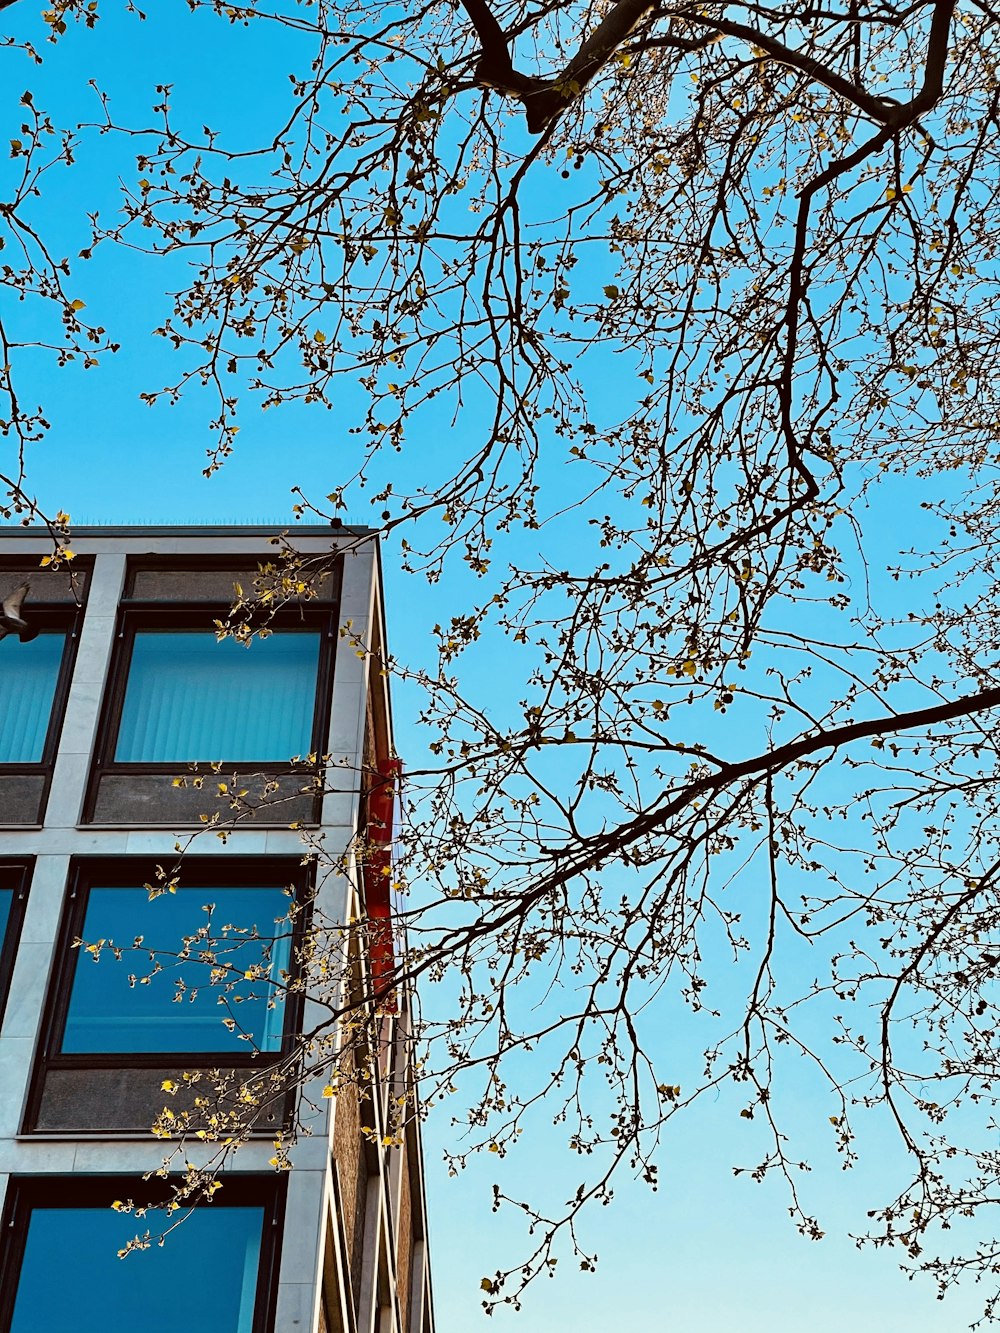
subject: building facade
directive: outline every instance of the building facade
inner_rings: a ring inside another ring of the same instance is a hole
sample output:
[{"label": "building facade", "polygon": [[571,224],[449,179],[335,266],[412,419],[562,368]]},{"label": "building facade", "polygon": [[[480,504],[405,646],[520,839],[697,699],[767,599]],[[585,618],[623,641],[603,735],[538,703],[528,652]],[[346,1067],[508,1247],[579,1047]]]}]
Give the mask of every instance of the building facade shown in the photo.
[{"label": "building facade", "polygon": [[[46,532],[3,530],[0,541],[0,868],[0,1333],[180,1328],[194,1333],[433,1333],[421,1152],[407,1057],[408,997],[385,986],[391,965],[389,866],[394,773],[377,543],[365,531],[311,527],[294,532],[297,551],[329,568],[322,578],[289,583],[265,634],[245,644],[215,633],[239,590],[252,588],[263,564],[282,569],[273,529],[129,528],[75,530],[72,561],[43,564],[54,548]],[[356,1029],[380,1034],[348,1079],[331,1043],[343,1029],[340,986],[350,992]],[[173,1206],[176,1181],[220,1163],[217,1188]],[[252,1127],[236,1152],[227,1143],[237,1122]],[[340,940],[347,962],[321,985]],[[314,949],[318,921],[326,922],[323,949]],[[375,923],[352,938],[351,922]]]}]

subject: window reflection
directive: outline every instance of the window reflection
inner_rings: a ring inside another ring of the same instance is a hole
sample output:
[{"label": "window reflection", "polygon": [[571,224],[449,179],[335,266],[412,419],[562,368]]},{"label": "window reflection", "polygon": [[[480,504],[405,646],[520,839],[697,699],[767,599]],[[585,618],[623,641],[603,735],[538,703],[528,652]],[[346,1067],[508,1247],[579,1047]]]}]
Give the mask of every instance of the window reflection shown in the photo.
[{"label": "window reflection", "polygon": [[41,633],[34,640],[23,643],[13,634],[0,639],[0,764],[39,764],[42,760],[65,643],[65,635],[61,633]]},{"label": "window reflection", "polygon": [[252,1333],[264,1213],[263,1207],[222,1206],[198,1207],[171,1233],[165,1244],[117,1258],[117,1251],[148,1228],[155,1234],[165,1221],[162,1212],[138,1218],[103,1207],[36,1207],[31,1212],[10,1333],[38,1333],[42,1330],[72,1329],[74,1333],[107,1333],[111,1330],[183,1328],[184,1333]]},{"label": "window reflection", "polygon": [[77,951],[61,1050],[65,1053],[182,1052],[279,1051],[284,1017],[283,980],[290,966],[291,924],[286,918],[291,902],[281,888],[275,887],[181,887],[152,901],[143,887],[91,887],[82,932],[83,946]]}]

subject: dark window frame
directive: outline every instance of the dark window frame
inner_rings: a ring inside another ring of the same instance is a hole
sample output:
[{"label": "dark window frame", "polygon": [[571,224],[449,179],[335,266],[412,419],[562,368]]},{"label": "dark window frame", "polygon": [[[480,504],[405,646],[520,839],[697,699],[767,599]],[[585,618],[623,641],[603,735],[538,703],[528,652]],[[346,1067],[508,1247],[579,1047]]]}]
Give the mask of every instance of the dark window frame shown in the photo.
[{"label": "dark window frame", "polygon": [[[4,1243],[0,1250],[0,1333],[9,1333],[27,1239],[28,1227],[33,1209],[46,1207],[81,1208],[109,1206],[114,1198],[133,1198],[145,1203],[165,1203],[171,1196],[170,1180],[145,1180],[131,1175],[69,1176],[11,1175],[1,1224]],[[232,1172],[224,1174],[224,1188],[210,1201],[196,1206],[217,1209],[232,1207],[262,1207],[261,1251],[254,1310],[252,1333],[271,1333],[274,1327],[283,1227],[287,1189],[285,1176],[270,1177]]]},{"label": "dark window frame", "polygon": [[[216,621],[225,614],[220,606],[209,604],[122,603],[113,663],[102,715],[96,759],[98,766],[104,772],[177,774],[196,761],[206,770],[210,763],[220,763],[224,771],[266,769],[288,764],[289,756],[267,756],[238,760],[223,755],[193,760],[122,762],[113,757],[117,744],[136,635],[145,632],[214,632]],[[309,752],[320,754],[324,751],[329,727],[333,658],[331,649],[333,624],[330,608],[303,608],[301,614],[296,610],[280,612],[268,626],[276,631],[319,633],[320,647],[313,707],[313,724]],[[311,766],[301,765],[292,766],[307,772]]]},{"label": "dark window frame", "polygon": [[[262,1068],[291,1054],[301,1027],[304,1002],[303,993],[294,989],[283,1002],[284,1017],[282,1042],[279,1050],[255,1052],[248,1042],[244,1051],[64,1053],[57,1048],[64,1030],[80,950],[72,948],[72,940],[80,938],[91,887],[136,888],[155,881],[155,865],[147,861],[119,858],[111,861],[83,859],[72,863],[55,950],[55,961],[44,1012],[42,1059],[49,1065],[65,1068],[140,1066],[157,1068],[167,1063],[183,1063],[194,1068]],[[210,888],[295,885],[297,903],[305,908],[292,933],[291,979],[296,973],[295,953],[302,937],[311,889],[307,868],[294,858],[217,856],[210,858],[186,858],[182,863],[180,883],[195,883]]]},{"label": "dark window frame", "polygon": [[14,860],[3,859],[0,863],[0,889],[13,891],[11,906],[4,931],[0,939],[0,1027],[2,1022],[15,963],[27,902],[34,859]]},{"label": "dark window frame", "polygon": [[7,763],[0,761],[0,769],[5,773],[22,771],[35,773],[44,768],[51,769],[54,765],[72,674],[72,667],[79,636],[82,608],[46,604],[31,606],[28,612],[31,625],[43,632],[63,633],[64,641],[41,758],[37,761]]},{"label": "dark window frame", "polygon": [[[196,762],[203,773],[213,764],[225,774],[299,774],[306,778],[318,772],[319,764],[289,763],[290,756],[237,760],[221,755],[204,760],[126,763],[115,759],[135,636],[144,631],[215,631],[218,622],[226,620],[231,604],[209,600],[142,600],[124,596],[119,605],[115,642],[102,704],[97,739],[84,808],[83,823],[94,822],[101,779],[106,776],[148,775],[170,777],[183,775]],[[325,752],[331,718],[334,671],[338,633],[342,566],[339,559],[335,568],[334,595],[330,601],[303,601],[279,607],[267,623],[268,629],[319,632],[320,643],[309,752],[319,757]],[[255,556],[221,562],[192,559],[169,561],[129,561],[125,592],[131,591],[137,569],[154,569],[245,573]],[[312,798],[310,823],[318,822],[319,792]],[[181,824],[201,822],[182,817],[164,822]]]},{"label": "dark window frame", "polygon": [[[14,822],[39,824],[43,821],[61,736],[91,579],[92,561],[80,561],[80,573],[84,575],[80,602],[62,601],[28,600],[24,609],[25,618],[38,630],[63,633],[64,643],[41,758],[33,762],[0,762],[0,778],[41,778],[36,820]],[[23,560],[13,565],[0,561],[0,571],[24,573],[27,579],[31,572],[24,569]]]},{"label": "dark window frame", "polygon": [[[125,857],[112,859],[78,858],[71,864],[40,1027],[41,1035],[34,1060],[22,1127],[24,1134],[48,1133],[35,1128],[41,1115],[47,1072],[60,1070],[175,1069],[266,1070],[293,1055],[302,1027],[306,995],[296,987],[283,1000],[282,1044],[274,1051],[256,1051],[249,1041],[241,1049],[220,1051],[62,1052],[59,1048],[68,1012],[79,949],[72,948],[72,940],[80,937],[91,887],[132,888],[155,881],[156,864],[146,859]],[[301,858],[219,855],[212,857],[187,857],[182,861],[180,882],[210,887],[295,886],[297,902],[302,909],[292,932],[290,979],[294,982],[299,972],[298,950],[310,922],[314,883],[311,865],[302,865]],[[73,1130],[77,1136],[114,1131],[111,1125],[98,1130]],[[274,1134],[273,1127],[263,1123],[254,1133]],[[286,1120],[292,1104],[289,1093],[281,1120]],[[120,1130],[124,1137],[136,1131]]]}]

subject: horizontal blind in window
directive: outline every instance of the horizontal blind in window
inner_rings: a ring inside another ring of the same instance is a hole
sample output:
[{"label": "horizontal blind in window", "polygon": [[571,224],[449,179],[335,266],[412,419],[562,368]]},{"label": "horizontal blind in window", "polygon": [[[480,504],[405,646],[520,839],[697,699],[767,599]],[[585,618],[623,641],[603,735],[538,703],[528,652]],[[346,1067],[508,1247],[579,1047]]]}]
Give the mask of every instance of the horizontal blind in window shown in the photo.
[{"label": "horizontal blind in window", "polygon": [[114,760],[125,763],[157,763],[203,761],[283,761],[311,750],[320,638],[317,632],[282,632],[242,645],[231,639],[218,641],[210,631],[139,631],[135,637]]},{"label": "horizontal blind in window", "polygon": [[44,633],[24,644],[13,634],[0,640],[0,763],[39,763],[42,759],[66,637],[61,633]]}]

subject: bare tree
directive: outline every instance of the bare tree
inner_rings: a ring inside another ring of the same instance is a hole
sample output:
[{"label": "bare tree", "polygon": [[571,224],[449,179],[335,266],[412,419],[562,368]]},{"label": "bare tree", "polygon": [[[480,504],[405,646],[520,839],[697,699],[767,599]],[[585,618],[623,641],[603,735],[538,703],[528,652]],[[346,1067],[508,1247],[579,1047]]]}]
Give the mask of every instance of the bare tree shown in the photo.
[{"label": "bare tree", "polygon": [[[334,406],[342,442],[329,499],[301,496],[300,513],[371,512],[416,575],[448,581],[436,672],[383,664],[426,688],[423,720],[440,767],[410,776],[412,808],[401,870],[414,880],[403,973],[462,978],[457,1012],[439,1037],[435,1078],[473,1088],[469,1150],[504,1151],[543,1101],[581,1156],[583,1184],[565,1214],[522,1203],[540,1241],[524,1268],[484,1280],[487,1300],[512,1298],[621,1168],[655,1179],[655,1149],[664,1124],[724,1081],[746,1087],[744,1114],[769,1126],[770,1148],[753,1172],[785,1175],[799,1227],[816,1236],[821,1226],[800,1199],[794,1122],[781,1093],[807,1062],[833,1098],[832,1131],[849,1164],[858,1117],[888,1115],[909,1154],[913,1174],[872,1218],[873,1235],[947,1287],[965,1273],[996,1273],[993,1241],[948,1256],[927,1237],[994,1204],[1000,1179],[995,1137],[996,974],[1000,961],[997,705],[997,448],[998,27],[986,0],[822,5],[474,0],[390,8],[355,0],[236,5],[190,2],[235,27],[281,25],[303,52],[279,124],[254,123],[254,146],[235,148],[163,90],[154,124],[120,123],[108,98],[96,124],[56,133],[31,92],[11,151],[22,178],[0,213],[7,244],[3,284],[48,306],[55,331],[47,341],[2,321],[4,428],[18,446],[7,472],[11,511],[30,512],[23,453],[45,424],[14,392],[19,358],[45,344],[56,359],[95,357],[115,335],[88,323],[38,220],[45,173],[86,135],[129,136],[138,162],[117,220],[96,222],[91,246],[136,246],[184,277],[155,330],[174,350],[175,378],[145,391],[150,404],[208,386],[215,393],[209,473],[231,453],[244,404]],[[652,1014],[686,1002],[710,1031],[699,1081],[683,1086],[653,1058]],[[52,41],[97,18],[85,0],[58,0],[43,19]],[[738,1008],[712,999],[729,956],[746,978]],[[532,1050],[537,1081],[504,1077],[509,1057]],[[481,682],[501,651],[505,678]],[[37,61],[44,43],[11,42]]]}]

